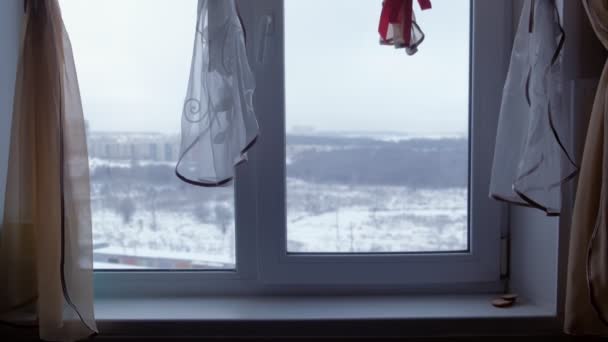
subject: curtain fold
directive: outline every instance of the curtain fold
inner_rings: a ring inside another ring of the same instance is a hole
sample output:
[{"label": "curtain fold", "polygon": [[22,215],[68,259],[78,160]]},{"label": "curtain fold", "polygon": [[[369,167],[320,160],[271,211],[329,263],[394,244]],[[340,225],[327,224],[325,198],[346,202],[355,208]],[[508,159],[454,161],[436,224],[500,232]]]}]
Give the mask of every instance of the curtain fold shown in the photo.
[{"label": "curtain fold", "polygon": [[194,47],[189,82],[181,120],[181,143],[180,154],[175,171],[177,176],[187,183],[199,186],[220,186],[228,184],[234,177],[235,167],[247,159],[246,152],[256,141],[258,134],[258,125],[253,106],[253,95],[255,87],[254,77],[248,62],[245,44],[245,33],[234,0],[199,0]]},{"label": "curtain fold", "polygon": [[29,0],[27,4],[22,33],[22,40],[14,101],[4,215],[0,239],[0,320],[4,323],[18,322],[30,314],[36,317],[39,334],[43,340],[72,341],[84,338],[96,332],[93,308],[92,225],[91,221],[88,159],[83,114],[75,68],[70,42],[62,21],[58,0]]},{"label": "curtain fold", "polygon": [[540,209],[549,215],[559,215],[561,208],[561,185],[574,177],[577,171],[570,149],[572,142],[571,127],[567,111],[562,109],[561,52],[565,36],[561,24],[555,0],[527,0],[524,4],[514,42],[509,69],[504,87],[499,119],[490,188],[490,196],[496,199],[519,205]]},{"label": "curtain fold", "polygon": [[[608,121],[608,62],[604,67],[598,86],[588,128],[583,154],[571,227],[568,266],[564,331],[571,334],[595,334],[608,335],[608,227],[607,223],[608,205],[608,136],[606,132]],[[601,43],[608,49],[608,0],[582,0],[592,26]]]}]

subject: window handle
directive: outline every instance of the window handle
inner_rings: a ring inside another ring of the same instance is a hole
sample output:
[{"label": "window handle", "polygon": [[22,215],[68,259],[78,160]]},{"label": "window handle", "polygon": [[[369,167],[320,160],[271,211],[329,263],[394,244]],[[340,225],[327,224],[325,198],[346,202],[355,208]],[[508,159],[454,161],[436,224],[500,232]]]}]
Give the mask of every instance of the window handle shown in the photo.
[{"label": "window handle", "polygon": [[256,61],[260,66],[266,63],[269,43],[269,41],[274,32],[274,20],[273,15],[269,14],[268,15],[264,15],[261,19],[260,25],[261,29],[260,30],[261,34],[258,46],[258,51]]}]

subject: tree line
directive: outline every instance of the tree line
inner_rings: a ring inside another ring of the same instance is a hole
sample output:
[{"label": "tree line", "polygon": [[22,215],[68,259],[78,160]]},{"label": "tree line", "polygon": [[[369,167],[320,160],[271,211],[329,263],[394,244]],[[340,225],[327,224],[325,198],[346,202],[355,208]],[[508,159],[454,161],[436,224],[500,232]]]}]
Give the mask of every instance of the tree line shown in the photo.
[{"label": "tree line", "polygon": [[[287,168],[287,176],[311,182],[356,185],[396,185],[423,188],[467,187],[468,182],[468,140],[460,138],[432,139],[415,139],[391,142],[362,138],[299,136],[288,136],[288,147],[304,147],[290,157],[290,162]],[[142,165],[133,161],[130,167],[98,166],[91,172],[91,180],[102,184],[110,182],[117,184],[152,184],[184,188],[188,187],[174,176],[174,167],[167,165]]]}]

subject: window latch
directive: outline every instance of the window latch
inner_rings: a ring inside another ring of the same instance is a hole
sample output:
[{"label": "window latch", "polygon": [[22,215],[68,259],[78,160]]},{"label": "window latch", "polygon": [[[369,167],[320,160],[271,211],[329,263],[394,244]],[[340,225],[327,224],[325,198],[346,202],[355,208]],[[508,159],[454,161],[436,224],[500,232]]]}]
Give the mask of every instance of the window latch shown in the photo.
[{"label": "window latch", "polygon": [[261,65],[263,65],[267,59],[269,41],[274,32],[274,20],[273,15],[269,14],[262,17],[260,26],[261,26],[260,32],[261,32],[260,38],[257,51],[256,62]]}]

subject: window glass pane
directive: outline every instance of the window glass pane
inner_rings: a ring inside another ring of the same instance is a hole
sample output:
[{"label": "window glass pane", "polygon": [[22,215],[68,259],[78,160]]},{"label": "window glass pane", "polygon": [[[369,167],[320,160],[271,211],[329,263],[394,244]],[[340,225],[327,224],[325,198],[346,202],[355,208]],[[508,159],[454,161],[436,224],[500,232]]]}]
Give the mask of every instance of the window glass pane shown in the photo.
[{"label": "window glass pane", "polygon": [[77,67],[85,116],[88,126],[88,143],[91,173],[92,205],[95,268],[145,268],[149,269],[234,268],[235,250],[233,188],[201,188],[185,184],[176,178],[174,170],[179,150],[179,133],[183,100],[187,85],[195,26],[197,1],[193,0],[170,1],[166,0],[61,0],[64,19],[71,38]]},{"label": "window glass pane", "polygon": [[427,36],[415,56],[407,56],[404,50],[380,45],[377,31],[381,1],[357,0],[285,0],[285,34],[287,169],[287,248],[290,253],[330,252],[351,253],[458,251],[468,250],[468,176],[469,68],[469,0],[433,0],[433,10],[420,12],[415,0],[417,20]]}]

